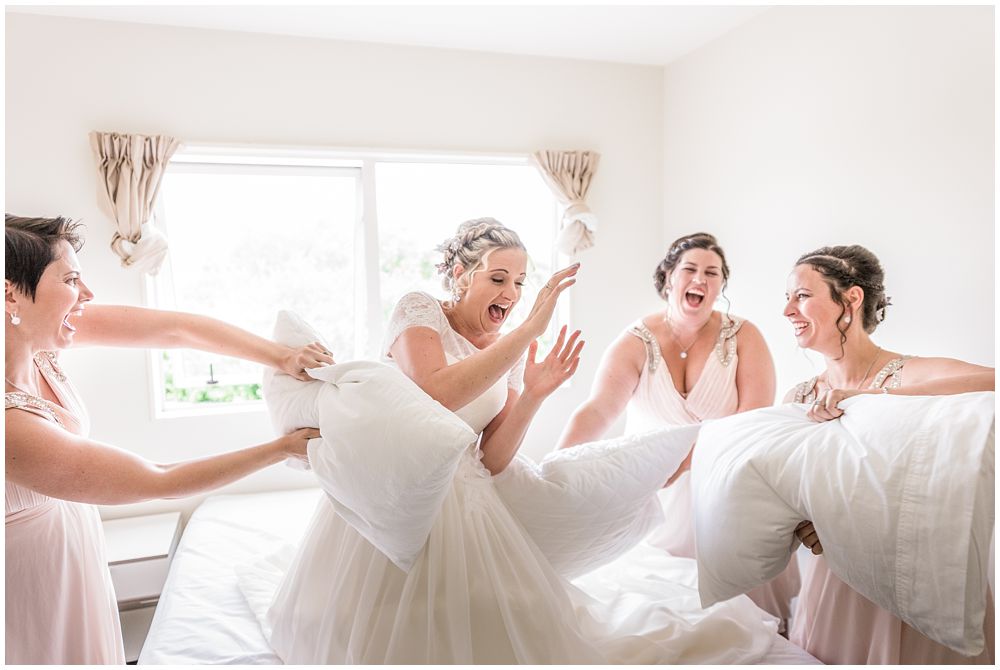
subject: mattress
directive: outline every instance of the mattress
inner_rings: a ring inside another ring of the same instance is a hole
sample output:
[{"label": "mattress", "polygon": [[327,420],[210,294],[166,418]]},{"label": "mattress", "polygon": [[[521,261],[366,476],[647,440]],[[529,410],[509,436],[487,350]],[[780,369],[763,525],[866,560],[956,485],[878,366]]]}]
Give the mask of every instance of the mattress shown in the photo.
[{"label": "mattress", "polygon": [[[139,664],[281,664],[280,660],[269,647],[257,622],[238,586],[234,566],[251,562],[302,536],[323,493],[319,489],[298,490],[256,494],[213,496],[204,501],[193,514],[178,545],[145,642],[139,657]],[[818,664],[817,660],[780,636],[775,636],[774,645],[761,664]]]}]

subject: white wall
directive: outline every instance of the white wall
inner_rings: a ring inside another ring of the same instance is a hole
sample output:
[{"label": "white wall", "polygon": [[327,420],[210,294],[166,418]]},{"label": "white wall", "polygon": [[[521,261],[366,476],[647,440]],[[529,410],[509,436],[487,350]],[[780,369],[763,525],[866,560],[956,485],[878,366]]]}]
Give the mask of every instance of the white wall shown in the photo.
[{"label": "white wall", "polygon": [[[554,441],[569,413],[585,398],[601,352],[633,318],[660,307],[649,278],[667,240],[700,228],[716,233],[729,253],[733,310],[760,325],[776,358],[780,392],[820,368],[797,350],[781,315],[785,277],[798,254],[824,244],[861,242],[881,256],[895,303],[875,339],[893,349],[915,354],[947,354],[992,366],[994,349],[993,226],[993,8],[889,7],[781,7],[767,12],[665,69],[8,14],[6,18],[6,211],[29,215],[70,215],[89,223],[89,241],[81,256],[89,282],[103,302],[141,303],[141,280],[121,268],[108,247],[113,225],[100,213],[87,133],[94,129],[170,134],[192,142],[527,153],[538,148],[588,148],[603,153],[590,201],[602,220],[598,247],[583,253],[584,269],[572,296],[575,325],[584,329],[588,349],[574,385],[550,397],[529,434],[526,450],[537,457]],[[258,442],[271,435],[265,414],[152,420],[146,354],[135,351],[70,351],[65,363],[91,408],[95,438],[129,448],[153,460],[171,461]],[[276,466],[229,489],[245,491],[308,485],[310,477]],[[105,510],[107,517],[147,509],[192,507],[190,500]]]},{"label": "white wall", "polygon": [[894,302],[874,341],[896,351],[918,355],[948,355],[992,366],[994,361],[994,88],[993,9],[989,7],[788,7],[771,9],[668,67],[664,76],[664,184],[666,241],[701,228],[715,233],[728,254],[732,272],[729,294],[735,312],[760,325],[776,360],[780,397],[793,384],[822,371],[822,358],[798,351],[783,315],[785,278],[798,255],[823,245],[860,243],[877,253],[886,269],[886,287]]},{"label": "white wall", "polygon": [[[568,415],[586,396],[600,353],[630,320],[657,303],[648,281],[661,247],[662,70],[658,68],[474,53],[8,14],[6,18],[6,211],[26,215],[68,215],[88,223],[88,242],[80,256],[87,279],[101,301],[136,304],[141,302],[141,278],[121,268],[108,247],[113,225],[98,209],[96,178],[86,134],[93,129],[168,134],[192,142],[528,153],[539,148],[579,148],[599,151],[603,158],[591,192],[591,204],[603,221],[598,247],[583,254],[584,270],[572,295],[575,325],[583,329],[589,345],[574,387],[556,392],[543,408],[528,438],[527,452],[537,455],[551,448]],[[92,412],[94,438],[128,448],[156,461],[173,461],[269,440],[270,428],[265,413],[163,420],[151,419],[147,356],[141,351],[83,350],[66,353],[65,362]],[[310,477],[278,465],[233,487],[232,492],[308,485]],[[105,510],[105,517],[166,508],[192,508],[191,500]]]}]

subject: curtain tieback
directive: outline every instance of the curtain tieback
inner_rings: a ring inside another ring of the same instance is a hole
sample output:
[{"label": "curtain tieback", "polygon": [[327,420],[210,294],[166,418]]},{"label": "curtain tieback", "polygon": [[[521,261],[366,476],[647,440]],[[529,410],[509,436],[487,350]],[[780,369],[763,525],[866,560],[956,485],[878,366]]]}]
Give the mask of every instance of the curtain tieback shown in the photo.
[{"label": "curtain tieback", "polygon": [[168,241],[164,234],[147,222],[141,226],[140,231],[141,236],[138,242],[133,242],[116,233],[111,245],[114,251],[123,258],[122,263],[123,267],[133,267],[155,275],[168,251]]},{"label": "curtain tieback", "polygon": [[589,232],[593,233],[597,231],[598,220],[583,200],[572,200],[562,214],[562,221],[564,226],[567,226],[578,220]]}]

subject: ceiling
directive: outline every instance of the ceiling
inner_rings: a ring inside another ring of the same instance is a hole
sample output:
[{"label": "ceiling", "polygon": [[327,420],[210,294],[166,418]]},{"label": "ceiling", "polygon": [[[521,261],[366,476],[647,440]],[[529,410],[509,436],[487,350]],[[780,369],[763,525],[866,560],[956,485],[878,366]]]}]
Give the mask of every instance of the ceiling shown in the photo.
[{"label": "ceiling", "polygon": [[450,5],[420,6],[416,5],[204,6],[7,6],[6,12],[52,15],[102,20],[314,37],[333,39],[663,66],[718,37],[766,10],[766,6],[590,5]]}]

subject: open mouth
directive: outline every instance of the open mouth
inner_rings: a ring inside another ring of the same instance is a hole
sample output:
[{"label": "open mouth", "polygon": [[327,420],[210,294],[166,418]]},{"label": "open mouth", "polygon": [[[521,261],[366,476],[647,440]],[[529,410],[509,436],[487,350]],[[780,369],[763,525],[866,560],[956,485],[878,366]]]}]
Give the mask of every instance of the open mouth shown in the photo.
[{"label": "open mouth", "polygon": [[72,332],[76,332],[77,328],[70,323],[70,318],[77,318],[81,317],[83,313],[83,308],[71,312],[64,317],[62,324],[63,326]]},{"label": "open mouth", "polygon": [[503,306],[494,303],[488,306],[488,312],[491,320],[498,324],[504,321],[511,305]]},{"label": "open mouth", "polygon": [[808,323],[800,321],[792,322],[794,330],[794,334],[797,336],[801,335],[808,327]]},{"label": "open mouth", "polygon": [[686,303],[690,306],[696,308],[701,306],[705,298],[705,294],[698,289],[692,289],[685,293],[684,298]]}]

